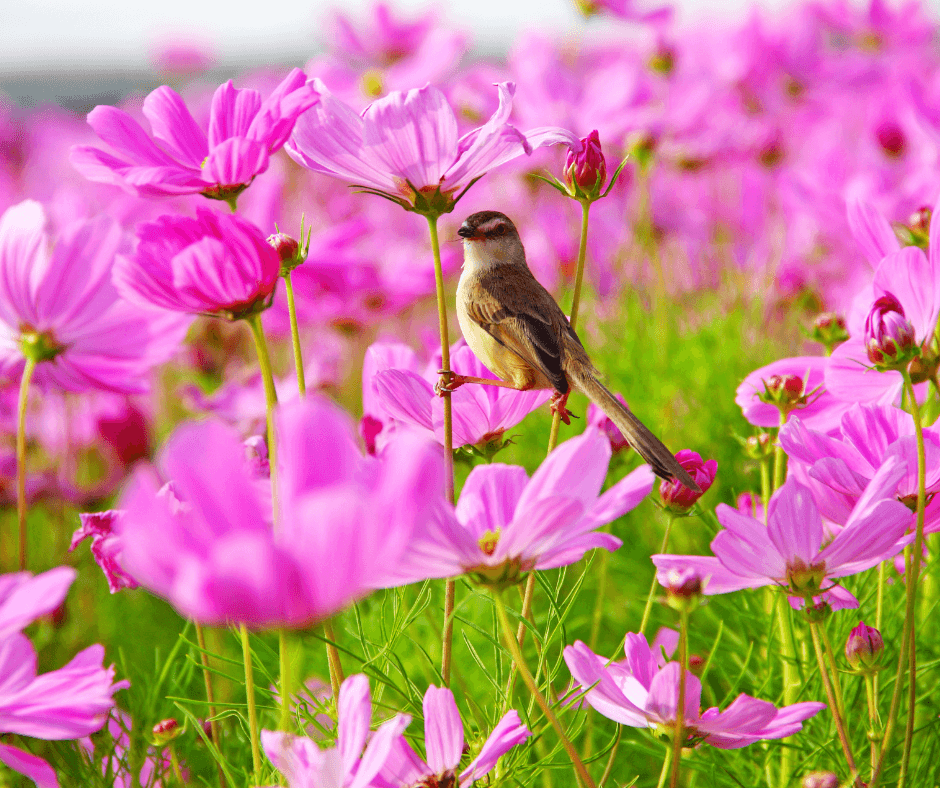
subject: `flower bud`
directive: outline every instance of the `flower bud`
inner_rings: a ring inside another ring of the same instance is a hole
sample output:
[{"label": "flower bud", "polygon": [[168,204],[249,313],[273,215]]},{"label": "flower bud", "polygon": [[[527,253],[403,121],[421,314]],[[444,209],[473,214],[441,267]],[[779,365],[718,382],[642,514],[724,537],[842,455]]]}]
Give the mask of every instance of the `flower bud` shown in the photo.
[{"label": "flower bud", "polygon": [[701,489],[701,492],[695,492],[684,485],[677,479],[671,479],[660,484],[659,492],[662,505],[667,511],[677,514],[685,514],[712,485],[717,471],[717,462],[713,459],[704,462],[699,454],[690,450],[682,450],[676,454],[676,458],[679,463],[689,474]]},{"label": "flower bud", "polygon": [[764,459],[771,456],[774,451],[774,445],[770,433],[766,433],[750,436],[745,440],[744,447],[745,453],[748,458],[758,460]]},{"label": "flower bud", "polygon": [[705,584],[705,578],[694,568],[671,568],[657,571],[657,582],[667,591],[667,602],[669,606],[676,610],[690,611],[697,607]]},{"label": "flower bud", "polygon": [[801,784],[802,788],[839,788],[839,778],[835,773],[829,772],[815,771],[805,775]]},{"label": "flower bud", "polygon": [[887,292],[875,301],[866,319],[865,330],[865,343],[869,360],[880,369],[896,369],[904,366],[920,352],[916,344],[914,328],[906,317],[902,306],[895,296]]},{"label": "flower bud", "polygon": [[853,668],[860,670],[878,667],[884,648],[884,642],[879,631],[860,622],[858,626],[851,630],[846,642],[845,651],[846,659]]},{"label": "flower bud", "polygon": [[564,177],[570,193],[574,196],[584,196],[595,200],[600,194],[606,179],[606,164],[599,140],[598,131],[594,130],[585,138],[581,140],[582,146],[581,151],[577,153],[569,149],[564,170]]},{"label": "flower bud", "polygon": [[182,731],[177,720],[173,718],[167,718],[154,725],[152,731],[154,739],[154,743],[159,746],[167,744],[177,737]]},{"label": "flower bud", "polygon": [[826,312],[817,316],[813,322],[809,335],[812,340],[824,345],[830,354],[835,346],[845,341],[849,338],[845,319],[840,315],[834,313]]},{"label": "flower bud", "polygon": [[281,261],[281,276],[285,275],[300,265],[305,261],[307,250],[302,248],[299,242],[292,237],[284,233],[277,233],[268,236],[267,241],[276,251]]},{"label": "flower bud", "polygon": [[895,122],[887,121],[880,124],[876,130],[876,137],[879,144],[886,155],[892,158],[900,158],[905,153],[906,147],[906,138],[903,129]]}]

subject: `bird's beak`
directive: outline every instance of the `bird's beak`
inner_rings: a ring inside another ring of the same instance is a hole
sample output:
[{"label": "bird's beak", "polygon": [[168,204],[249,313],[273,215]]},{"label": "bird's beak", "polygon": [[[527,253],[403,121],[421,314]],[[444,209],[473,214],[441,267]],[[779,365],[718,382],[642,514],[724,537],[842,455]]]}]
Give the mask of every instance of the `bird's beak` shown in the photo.
[{"label": "bird's beak", "polygon": [[463,224],[457,231],[458,236],[464,239],[473,239],[479,237],[479,236],[473,228],[465,224]]}]

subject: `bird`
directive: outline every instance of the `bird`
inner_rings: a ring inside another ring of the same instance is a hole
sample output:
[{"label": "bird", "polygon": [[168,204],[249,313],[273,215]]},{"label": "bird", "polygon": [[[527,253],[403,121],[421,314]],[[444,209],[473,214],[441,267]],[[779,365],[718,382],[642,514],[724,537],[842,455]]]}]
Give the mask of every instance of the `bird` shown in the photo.
[{"label": "bird", "polygon": [[700,488],[665,445],[598,380],[598,373],[570,322],[552,296],[535,278],[527,264],[524,247],[516,227],[504,213],[490,210],[471,214],[457,230],[464,247],[464,260],[457,290],[457,316],[464,339],[481,362],[502,380],[493,380],[465,376],[450,372],[443,374],[437,388],[439,395],[466,383],[479,383],[523,390],[553,388],[552,410],[559,413],[566,424],[570,423],[566,403],[571,389],[582,392],[610,418],[633,447],[662,479],[676,479],[691,490],[701,492]]}]

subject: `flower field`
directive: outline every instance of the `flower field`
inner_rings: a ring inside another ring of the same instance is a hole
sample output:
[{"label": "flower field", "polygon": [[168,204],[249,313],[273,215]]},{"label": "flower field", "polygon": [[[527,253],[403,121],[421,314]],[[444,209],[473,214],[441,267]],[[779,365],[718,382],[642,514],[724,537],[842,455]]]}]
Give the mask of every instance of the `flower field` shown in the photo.
[{"label": "flower field", "polygon": [[918,3],[823,1],[692,28],[679,26],[670,7],[602,0],[578,5],[590,22],[581,34],[523,33],[504,56],[479,55],[466,34],[431,13],[412,18],[380,3],[361,19],[334,13],[322,53],[299,68],[267,66],[220,83],[199,56],[172,61],[139,92],[85,113],[0,103],[0,787],[447,788],[462,786],[929,788],[940,781],[940,649],[936,534],[940,524],[940,214],[940,21]]}]

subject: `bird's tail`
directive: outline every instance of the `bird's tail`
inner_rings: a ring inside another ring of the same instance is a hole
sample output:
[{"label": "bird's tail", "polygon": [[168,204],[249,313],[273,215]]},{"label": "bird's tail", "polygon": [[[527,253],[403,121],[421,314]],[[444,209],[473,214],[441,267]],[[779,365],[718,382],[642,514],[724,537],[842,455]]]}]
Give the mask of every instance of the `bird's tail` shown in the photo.
[{"label": "bird's tail", "polygon": [[574,388],[583,393],[611,419],[638,454],[649,464],[657,475],[665,479],[677,478],[686,487],[696,492],[701,492],[700,488],[665,445],[628,409],[623,406],[589,371],[579,372],[572,370],[566,370],[567,375]]}]

